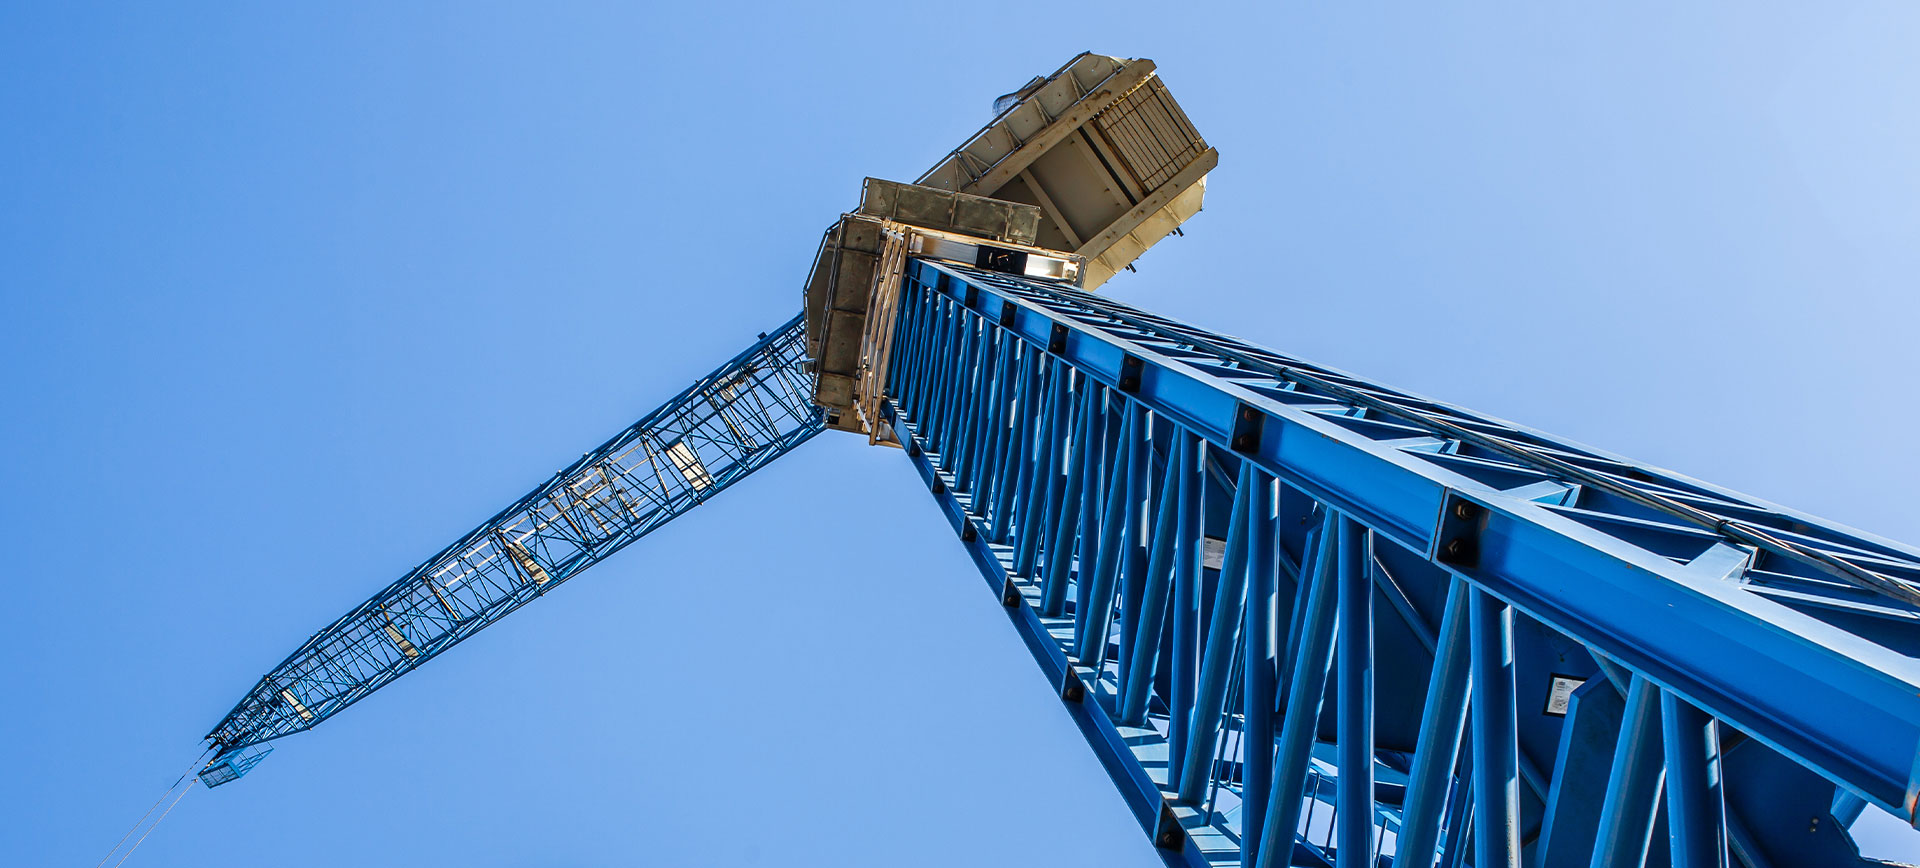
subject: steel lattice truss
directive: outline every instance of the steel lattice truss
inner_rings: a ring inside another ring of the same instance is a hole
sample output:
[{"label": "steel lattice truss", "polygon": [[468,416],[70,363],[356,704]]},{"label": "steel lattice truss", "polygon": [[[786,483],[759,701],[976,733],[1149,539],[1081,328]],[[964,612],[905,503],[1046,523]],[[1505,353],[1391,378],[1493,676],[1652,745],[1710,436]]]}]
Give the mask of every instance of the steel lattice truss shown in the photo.
[{"label": "steel lattice truss", "polygon": [[[1607,865],[1832,864],[1851,853],[1841,816],[1869,801],[1912,820],[1920,728],[1919,552],[1716,487],[1154,316],[1065,286],[916,261],[904,284],[886,411],[922,476],[1141,823],[1169,864],[1372,866],[1386,852],[1400,865],[1514,865]],[[1647,852],[1657,822],[1669,831]]]},{"label": "steel lattice truss", "polygon": [[[914,259],[882,310],[897,311],[882,413],[1151,840],[1169,864],[1461,866],[1860,864],[1844,828],[1867,802],[1912,820],[1920,782],[1920,552],[1723,489],[1151,315],[1064,285]],[[215,786],[250,770],[273,739],[311,727],[821,432],[797,317],[310,639],[259,683],[209,736],[222,751],[200,777]]]},{"label": "steel lattice truss", "polygon": [[[810,404],[801,318],[796,317],[570,466],[321,631],[268,673],[209,735],[227,756],[249,756],[239,750],[313,726],[702,502],[824,430],[820,411]],[[245,770],[237,767],[207,782],[223,782]]]}]

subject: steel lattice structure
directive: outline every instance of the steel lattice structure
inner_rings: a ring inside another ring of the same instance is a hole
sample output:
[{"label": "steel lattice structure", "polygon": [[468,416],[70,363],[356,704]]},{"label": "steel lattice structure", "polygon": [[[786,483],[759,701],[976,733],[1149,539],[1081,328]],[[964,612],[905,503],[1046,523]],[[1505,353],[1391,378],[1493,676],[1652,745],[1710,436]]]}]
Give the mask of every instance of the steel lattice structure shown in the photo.
[{"label": "steel lattice structure", "polygon": [[[1859,797],[1911,818],[1920,717],[1914,596],[1920,552],[1670,473],[1163,319],[1069,287],[922,261],[909,267],[889,397],[896,432],[1025,641],[1168,864],[1371,865],[1384,849],[1405,865],[1562,865],[1663,864],[1668,847],[1647,848],[1656,821],[1667,826],[1673,864],[1824,864],[1850,847],[1817,817],[1858,812]],[[1816,827],[1784,843],[1775,824],[1782,815]],[[1563,680],[1565,717],[1543,714]]]},{"label": "steel lattice structure", "polygon": [[[1920,738],[1920,552],[1803,514],[1131,308],[1060,283],[911,258],[884,306],[893,338],[881,413],[1157,850],[1169,865],[1537,866],[1834,864],[1853,852],[1844,825],[1869,802],[1912,819]],[[209,736],[222,751],[201,775],[212,786],[233,780],[259,762],[268,741],[313,726],[819,433],[797,317],[308,640],[256,686]]]},{"label": "steel lattice structure", "polygon": [[208,736],[222,749],[220,783],[244,772],[249,765],[226,769],[225,763],[258,758],[244,749],[315,725],[697,505],[824,430],[821,412],[809,402],[801,319],[796,317],[536,488],[316,634],[265,676]]},{"label": "steel lattice structure", "polygon": [[1869,803],[1916,823],[1920,785],[1920,550],[1545,434],[1131,308],[1089,292],[1196,214],[1217,157],[1146,60],[1082,54],[1012,94],[989,124],[914,185],[871,179],[826,237],[804,289],[805,311],[307,640],[255,685],[207,737],[218,752],[198,777],[212,787],[247,774],[277,738],[312,727],[831,427],[902,448],[1162,859],[1169,865],[1544,868],[1866,865],[1846,829]]}]

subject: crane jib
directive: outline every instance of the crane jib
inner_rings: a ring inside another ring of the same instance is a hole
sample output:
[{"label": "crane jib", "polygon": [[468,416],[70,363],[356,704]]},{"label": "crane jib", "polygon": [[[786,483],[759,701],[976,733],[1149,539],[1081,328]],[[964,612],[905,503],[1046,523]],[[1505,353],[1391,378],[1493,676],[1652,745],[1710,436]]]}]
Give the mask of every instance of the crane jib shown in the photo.
[{"label": "crane jib", "polygon": [[267,741],[310,728],[688,510],[824,430],[822,412],[811,404],[801,321],[797,316],[565,469],[315,635],[260,680],[207,736],[221,750],[200,774],[207,786],[218,786],[242,776],[270,751]]}]

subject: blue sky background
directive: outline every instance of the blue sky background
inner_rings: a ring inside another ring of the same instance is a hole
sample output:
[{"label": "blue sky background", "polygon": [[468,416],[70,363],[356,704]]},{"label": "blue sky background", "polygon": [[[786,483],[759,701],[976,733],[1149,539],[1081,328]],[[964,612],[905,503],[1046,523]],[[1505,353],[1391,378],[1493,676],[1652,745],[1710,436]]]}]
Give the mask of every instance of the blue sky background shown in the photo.
[{"label": "blue sky background", "polygon": [[[1301,4],[945,4],[520,8],[469,2],[341,11],[252,6],[8,4],[0,16],[0,499],[11,598],[0,612],[0,754],[13,782],[0,797],[0,863],[90,865],[195,753],[199,738],[255,679],[304,637],[795,311],[819,227],[854,202],[863,175],[910,180],[987,119],[990,100],[1084,49],[1151,58],[1221,157],[1203,214],[1109,287],[1127,301],[1908,541],[1920,541],[1913,389],[1920,227],[1920,7],[1903,4],[1630,4],[1316,10]],[[129,865],[1149,865],[1158,863],[898,453],[829,435],[275,755],[239,785],[190,795]]]}]

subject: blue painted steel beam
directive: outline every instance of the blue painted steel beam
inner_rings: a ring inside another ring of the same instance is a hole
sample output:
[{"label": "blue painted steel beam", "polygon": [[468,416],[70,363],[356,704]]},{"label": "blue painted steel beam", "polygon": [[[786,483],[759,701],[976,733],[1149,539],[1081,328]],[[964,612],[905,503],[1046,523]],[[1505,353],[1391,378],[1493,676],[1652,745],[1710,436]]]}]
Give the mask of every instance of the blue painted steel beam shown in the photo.
[{"label": "blue painted steel beam", "polygon": [[1444,802],[1450,786],[1466,718],[1469,652],[1469,606],[1472,592],[1464,582],[1454,580],[1450,582],[1428,686],[1403,817],[1403,831],[1400,836],[1393,868],[1431,868],[1438,844],[1439,823]]},{"label": "blue painted steel beam", "polygon": [[1519,868],[1521,861],[1520,779],[1517,742],[1512,623],[1513,609],[1477,589],[1469,594],[1472,703],[1472,735],[1474,771],[1475,868]]},{"label": "blue painted steel beam", "polygon": [[[1063,487],[1067,447],[1066,440],[1072,406],[1069,370],[1051,359],[1043,359],[1037,363],[1045,372],[1044,385],[1035,379],[1043,408],[1036,419],[1031,473],[1025,485],[1018,513],[1030,528],[1037,520],[1042,527],[1051,527],[1048,512],[1057,510]],[[1021,576],[1035,577],[1042,541],[1040,533],[1026,532],[1015,536],[1015,569]]]},{"label": "blue painted steel beam", "polygon": [[1155,501],[1156,516],[1150,548],[1151,554],[1139,601],[1139,614],[1134,623],[1135,637],[1131,642],[1130,667],[1120,675],[1124,690],[1121,718],[1126,724],[1139,725],[1144,721],[1156,663],[1161,655],[1160,641],[1166,621],[1168,598],[1173,581],[1171,572],[1179,540],[1177,535],[1180,503],[1186,498],[1184,490],[1191,449],[1171,448],[1164,482]]},{"label": "blue painted steel beam", "polygon": [[1211,776],[1232,665],[1242,620],[1240,609],[1244,605],[1248,515],[1251,508],[1253,464],[1243,463],[1235,489],[1224,552],[1211,610],[1213,615],[1201,657],[1201,671],[1195,696],[1193,722],[1189,729],[1178,800],[1189,805],[1197,803]]},{"label": "blue painted steel beam", "polygon": [[1175,563],[1171,593],[1173,648],[1170,657],[1169,771],[1171,788],[1177,793],[1185,792],[1185,763],[1195,708],[1201,660],[1202,579],[1205,542],[1202,533],[1206,480],[1202,442],[1184,432],[1176,444],[1185,456],[1185,472],[1180,481],[1176,534],[1179,550]]},{"label": "blue painted steel beam", "polygon": [[1711,717],[1672,694],[1663,692],[1660,699],[1666,773],[1667,821],[1673,868],[1725,868],[1728,849],[1720,769],[1720,747],[1717,726]]},{"label": "blue painted steel beam", "polygon": [[1083,664],[1097,668],[1104,663],[1115,606],[1115,593],[1121,562],[1125,556],[1127,519],[1130,512],[1127,495],[1131,486],[1131,457],[1147,447],[1135,439],[1136,420],[1142,413],[1119,407],[1122,420],[1120,438],[1110,460],[1113,467],[1103,491],[1103,505],[1099,510],[1097,551],[1084,597],[1088,604],[1081,607],[1079,642],[1076,658]]},{"label": "blue painted steel beam", "polygon": [[1013,397],[1016,404],[1016,419],[1013,426],[1000,426],[994,464],[1000,475],[994,491],[991,538],[996,542],[1004,542],[1009,532],[1011,513],[1021,485],[1031,479],[1033,462],[1018,460],[1022,444],[1032,442],[1035,435],[1035,416],[1039,410],[1039,394],[1042,390],[1034,371],[1039,351],[1027,347],[1018,360],[1019,367],[1010,384],[1015,391]]},{"label": "blue painted steel beam", "polygon": [[1366,529],[1344,516],[1337,523],[1338,627],[1337,644],[1339,673],[1337,705],[1339,776],[1337,783],[1338,833],[1336,853],[1338,868],[1374,868],[1372,845],[1374,832],[1374,646],[1372,548]]},{"label": "blue painted steel beam", "polygon": [[[1262,841],[1263,824],[1270,810],[1270,793],[1279,792],[1284,800],[1297,801],[1300,789],[1273,790],[1274,732],[1277,668],[1277,638],[1274,634],[1274,611],[1278,565],[1273,517],[1275,504],[1274,480],[1257,471],[1252,480],[1248,514],[1246,583],[1247,597],[1244,608],[1243,651],[1242,725],[1244,734],[1242,830],[1247,841]],[[1282,852],[1290,852],[1291,827],[1278,826],[1285,837],[1281,838]],[[1242,853],[1242,866],[1253,866],[1255,853]]]},{"label": "blue painted steel beam", "polygon": [[1247,836],[1249,841],[1257,841],[1259,868],[1290,865],[1291,840],[1298,826],[1304,788],[1334,646],[1338,595],[1335,563],[1340,542],[1337,528],[1341,517],[1323,509],[1311,556],[1302,563],[1301,575],[1308,588],[1305,608],[1299,620],[1300,638],[1293,646],[1287,701],[1277,753],[1278,765],[1267,811],[1270,822],[1264,837]]},{"label": "blue painted steel beam", "polygon": [[[1219,447],[1228,448],[1238,433],[1251,437],[1239,453],[1291,487],[1340,510],[1391,542],[1422,553],[1539,622],[1588,646],[1831,779],[1845,781],[1885,808],[1900,811],[1920,742],[1920,675],[1912,661],[1747,586],[1740,576],[1689,571],[1690,553],[1713,549],[1717,531],[1662,514],[1649,518],[1643,500],[1682,502],[1726,518],[1713,524],[1738,542],[1762,521],[1795,538],[1791,546],[1770,548],[1774,568],[1803,571],[1838,557],[1904,581],[1920,574],[1920,556],[1911,549],[1463,410],[1404,394],[1059,286],[929,263],[912,267],[947,274],[985,306],[1013,302],[1019,313],[1004,327],[1110,389],[1118,386],[1124,365],[1137,365],[1138,385],[1128,396]],[[1586,492],[1574,507],[1503,495],[1565,476]],[[1451,452],[1420,451],[1395,445],[1439,436],[1461,444]],[[1442,508],[1463,502],[1479,509],[1472,521],[1444,521]],[[1257,420],[1252,433],[1236,422],[1249,410]]]},{"label": "blue painted steel beam", "polygon": [[[1139,635],[1138,625],[1148,563],[1147,552],[1152,540],[1144,510],[1160,501],[1154,485],[1155,479],[1170,461],[1155,461],[1155,453],[1164,450],[1165,439],[1151,440],[1154,423],[1144,406],[1129,402],[1128,407],[1129,420],[1132,424],[1134,445],[1129,451],[1126,466],[1126,489],[1122,503],[1120,547],[1116,560],[1120,591],[1116,623],[1118,677],[1122,685],[1131,683],[1132,644]],[[1163,469],[1159,474],[1153,469],[1157,463]]]},{"label": "blue painted steel beam", "polygon": [[[1171,866],[1204,866],[1210,864],[1177,823],[1166,825],[1167,808],[1159,784],[1147,773],[1131,750],[1113,717],[1086,689],[1085,670],[1078,669],[1067,653],[1071,648],[1062,634],[1061,619],[1044,617],[1035,605],[1041,590],[1029,583],[1009,601],[1005,595],[1013,575],[1007,571],[1006,547],[994,545],[982,535],[966,533],[973,520],[949,481],[925,449],[907,451],[913,465],[933,493],[937,504],[995,594],[1000,595],[1011,623],[1037,661],[1045,677],[1061,694],[1062,704],[1108,772],[1129,811],[1153,840],[1164,862]],[[889,420],[908,442],[920,442],[916,424],[896,415]]]},{"label": "blue painted steel beam", "polygon": [[1103,495],[1111,481],[1122,472],[1109,435],[1117,423],[1110,409],[1106,386],[1089,378],[1088,392],[1091,409],[1086,421],[1088,439],[1086,477],[1080,488],[1079,524],[1075,540],[1077,546],[1073,609],[1077,660],[1084,644],[1088,621],[1091,588],[1097,580],[1097,565],[1104,542],[1101,507],[1104,502]]},{"label": "blue painted steel beam", "polygon": [[1444,827],[1445,837],[1438,864],[1439,868],[1459,868],[1467,863],[1467,854],[1471,848],[1473,832],[1472,824],[1474,803],[1473,789],[1475,782],[1470,740],[1460,759],[1460,767],[1455,779],[1454,791],[1449,797],[1446,822]]},{"label": "blue painted steel beam", "polygon": [[[1669,474],[1216,336],[1063,287],[955,267],[914,262],[904,290],[911,321],[939,325],[941,309],[961,309],[999,357],[997,377],[1021,380],[1053,367],[1077,381],[1072,395],[1056,390],[1042,403],[1075,410],[1017,449],[1002,444],[992,462],[1054,463],[1048,483],[1005,506],[995,492],[1005,469],[982,465],[963,487],[937,451],[951,408],[922,398],[942,383],[979,382],[982,357],[942,352],[892,382],[893,411],[911,454],[932,454],[931,487],[995,531],[962,537],[972,548],[985,539],[994,560],[975,555],[1010,608],[1032,608],[1052,652],[1090,665],[1069,668],[1061,689],[1116,697],[1102,751],[1119,781],[1152,781],[1159,811],[1141,788],[1137,814],[1156,841],[1188,840],[1214,863],[1286,864],[1343,848],[1295,837],[1314,740],[1330,732],[1318,722],[1335,622],[1315,612],[1316,583],[1330,600],[1333,540],[1292,521],[1341,514],[1381,545],[1412,553],[1425,569],[1378,577],[1398,615],[1374,629],[1404,630],[1442,659],[1452,644],[1425,625],[1447,622],[1440,600],[1457,584],[1478,596],[1483,629],[1465,643],[1502,676],[1479,679],[1472,704],[1447,685],[1459,662],[1419,671],[1428,688],[1418,744],[1449,755],[1472,705],[1479,773],[1456,772],[1449,802],[1445,756],[1416,757],[1399,841],[1460,861],[1468,823],[1482,825],[1477,863],[1513,862],[1522,832],[1520,780],[1550,803],[1564,769],[1530,770],[1518,739],[1552,719],[1516,703],[1545,687],[1518,683],[1516,624],[1557,638],[1559,655],[1593,653],[1601,668],[1674,695],[1753,736],[1760,745],[1860,788],[1907,777],[1889,758],[1912,749],[1914,728],[1865,703],[1911,704],[1911,665],[1746,584],[1779,581],[1754,566],[1805,571],[1811,562],[1726,557],[1743,531],[1730,524],[1727,537],[1650,507],[1678,497],[1740,525],[1770,521],[1778,532],[1898,576],[1912,552]],[[1176,662],[1182,613],[1150,611],[1176,596],[1198,525],[1179,514],[1178,454],[1153,442],[1170,432],[1194,438],[1240,476],[1222,570],[1207,595],[1194,588],[1188,676]],[[1875,730],[1816,707],[1747,670],[1785,659],[1827,668],[1835,679],[1811,692],[1891,726]],[[1247,580],[1273,582],[1296,550],[1304,555],[1284,643],[1278,638],[1272,586],[1245,591]],[[1289,672],[1278,744],[1259,672]],[[1112,662],[1092,635],[1118,619],[1123,656]],[[992,400],[983,412],[1021,419],[1020,401]],[[1150,442],[1166,469],[1140,481]],[[1828,729],[1872,743],[1834,748]],[[1362,798],[1358,774],[1345,780],[1350,805]],[[1032,351],[1048,361],[1029,370],[1013,363]],[[975,415],[971,421],[990,432],[1008,423]],[[1020,396],[1025,383],[1003,382],[998,394]],[[1728,817],[1734,848],[1749,846]],[[930,345],[934,330],[905,344]],[[1405,663],[1369,658],[1374,669]]]},{"label": "blue painted steel beam", "polygon": [[[1045,593],[1041,612],[1050,617],[1059,615],[1064,611],[1077,539],[1082,537],[1078,529],[1088,475],[1096,473],[1089,455],[1095,447],[1096,436],[1093,431],[1094,397],[1090,386],[1083,385],[1079,393],[1079,408],[1072,420],[1071,458],[1056,507],[1049,512],[1054,524],[1044,573]],[[1044,529],[1035,529],[1036,534],[1045,533]]]},{"label": "blue painted steel beam", "polygon": [[1535,849],[1538,868],[1589,868],[1599,822],[1594,806],[1604,804],[1624,708],[1624,692],[1616,689],[1604,675],[1571,693],[1556,755],[1553,782]]},{"label": "blue painted steel beam", "polygon": [[1605,800],[1602,806],[1591,865],[1595,868],[1630,868],[1644,864],[1654,824],[1664,764],[1660,727],[1659,687],[1636,675],[1629,689]]}]

